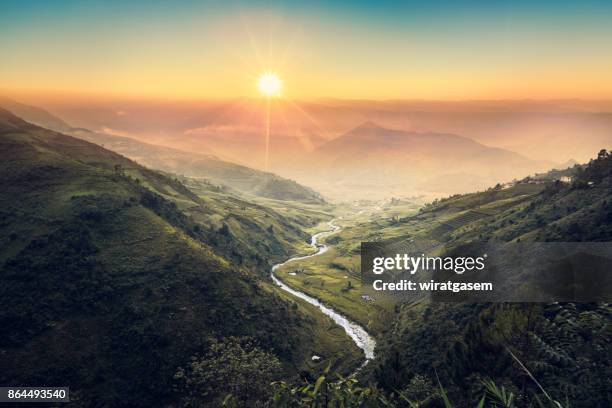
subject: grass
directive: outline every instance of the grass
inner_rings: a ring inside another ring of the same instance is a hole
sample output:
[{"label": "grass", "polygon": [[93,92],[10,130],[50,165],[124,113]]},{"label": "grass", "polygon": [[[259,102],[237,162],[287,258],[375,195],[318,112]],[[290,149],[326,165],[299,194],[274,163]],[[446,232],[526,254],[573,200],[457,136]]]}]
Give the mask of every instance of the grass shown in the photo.
[{"label": "grass", "polygon": [[[362,203],[358,206],[352,205],[339,206],[335,209],[336,225],[343,227],[340,231],[323,239],[329,246],[329,250],[322,255],[290,263],[278,269],[276,274],[288,285],[319,299],[363,326],[369,332],[376,334],[382,331],[393,305],[383,299],[368,302],[362,298],[362,293],[359,249],[361,241],[378,240],[394,236],[395,231],[385,231],[385,235],[381,236],[379,230],[372,227],[373,223],[386,223],[390,212],[394,216],[402,210],[396,206],[386,206],[381,203]],[[309,232],[316,232],[330,229],[325,222]],[[403,204],[405,210],[414,211],[414,204]]]},{"label": "grass", "polygon": [[302,229],[311,228],[329,215],[314,205],[301,214],[296,206],[284,211],[278,203],[275,209],[203,183],[194,192],[174,178],[147,169],[101,147],[30,125],[0,110],[0,192],[0,320],[3,330],[0,346],[4,349],[0,382],[37,383],[68,383],[83,405],[117,405],[119,400],[131,406],[149,406],[172,399],[173,373],[195,353],[205,350],[209,337],[250,336],[280,357],[287,377],[301,371],[320,370],[310,359],[315,352],[340,370],[351,369],[362,355],[343,332],[315,309],[295,301],[267,281],[270,261],[280,260],[303,249],[310,235]]},{"label": "grass", "polygon": [[[534,197],[543,190],[544,186],[533,184],[519,184],[511,188],[457,196],[417,212],[418,203],[400,200],[383,202],[363,202],[336,206],[334,213],[338,224],[343,230],[324,239],[330,245],[330,249],[322,255],[286,265],[277,271],[277,275],[289,285],[321,300],[360,324],[374,335],[384,330],[395,306],[394,300],[374,294],[375,301],[362,300],[362,294],[372,292],[361,286],[359,248],[362,241],[393,241],[403,248],[409,248],[429,254],[438,254],[443,246],[456,239],[478,239],[476,231],[481,231],[482,226],[525,208]],[[308,231],[311,232],[327,228],[324,223]]]},{"label": "grass", "polygon": [[[301,372],[320,373],[330,365],[332,372],[347,373],[354,371],[363,361],[363,353],[346,334],[342,328],[332,322],[314,306],[281,290],[275,286],[270,286],[269,290],[273,291],[280,297],[290,304],[295,304],[295,310],[309,317],[310,332],[306,335],[315,340],[310,347],[301,349],[302,354],[298,360],[302,362],[296,368]],[[320,356],[320,360],[311,360],[314,355]]]}]

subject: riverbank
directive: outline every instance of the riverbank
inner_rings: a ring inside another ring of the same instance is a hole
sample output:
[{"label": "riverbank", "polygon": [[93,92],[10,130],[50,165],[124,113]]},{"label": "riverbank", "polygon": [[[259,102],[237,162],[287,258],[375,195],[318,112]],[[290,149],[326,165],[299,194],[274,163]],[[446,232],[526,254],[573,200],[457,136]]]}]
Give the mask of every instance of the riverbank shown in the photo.
[{"label": "riverbank", "polygon": [[319,244],[317,240],[340,231],[340,227],[334,224],[335,219],[327,223],[331,229],[327,231],[320,232],[311,236],[311,247],[317,251],[308,255],[293,257],[281,263],[273,265],[271,269],[271,277],[274,283],[286,292],[315,306],[324,314],[331,318],[335,323],[344,329],[346,333],[363,352],[365,360],[364,364],[375,358],[374,350],[376,346],[376,342],[363,327],[349,319],[332,308],[325,305],[319,300],[300,291],[290,287],[283,282],[275,275],[275,271],[279,268],[289,263],[319,256],[328,251],[329,246],[324,244]]}]

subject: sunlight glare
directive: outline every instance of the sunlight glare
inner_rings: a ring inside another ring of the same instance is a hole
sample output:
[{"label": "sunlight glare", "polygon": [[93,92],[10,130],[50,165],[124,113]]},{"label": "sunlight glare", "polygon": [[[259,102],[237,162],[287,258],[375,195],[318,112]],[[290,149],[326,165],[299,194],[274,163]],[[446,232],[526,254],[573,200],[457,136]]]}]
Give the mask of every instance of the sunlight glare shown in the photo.
[{"label": "sunlight glare", "polygon": [[282,86],[282,82],[277,75],[271,72],[267,72],[260,76],[258,83],[258,87],[260,92],[264,95],[270,97],[276,96],[280,96]]}]

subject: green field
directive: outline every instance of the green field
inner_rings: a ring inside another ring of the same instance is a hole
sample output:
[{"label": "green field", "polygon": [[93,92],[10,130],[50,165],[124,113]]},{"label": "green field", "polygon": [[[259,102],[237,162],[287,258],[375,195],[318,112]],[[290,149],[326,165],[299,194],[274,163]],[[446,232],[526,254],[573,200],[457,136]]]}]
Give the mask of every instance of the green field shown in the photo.
[{"label": "green field", "polygon": [[[362,325],[366,330],[375,335],[383,330],[393,306],[381,300],[367,300],[362,298],[363,292],[361,285],[360,256],[361,242],[388,239],[397,236],[398,232],[392,229],[379,228],[402,214],[413,214],[418,207],[418,203],[401,201],[395,202],[386,201],[384,202],[363,202],[337,205],[334,210],[335,224],[341,227],[340,231],[326,237],[321,241],[329,246],[329,250],[320,256],[293,262],[278,269],[277,275],[287,284],[321,300]],[[327,223],[322,223],[311,232],[329,230]]]}]

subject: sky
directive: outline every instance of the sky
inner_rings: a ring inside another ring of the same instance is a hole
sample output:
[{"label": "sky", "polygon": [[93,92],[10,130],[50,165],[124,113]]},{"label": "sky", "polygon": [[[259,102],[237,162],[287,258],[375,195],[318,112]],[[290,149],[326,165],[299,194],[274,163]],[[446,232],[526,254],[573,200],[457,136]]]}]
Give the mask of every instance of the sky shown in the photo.
[{"label": "sky", "polygon": [[0,0],[0,91],[139,96],[184,99],[258,97],[257,78],[265,71],[277,72],[283,82],[282,97],[297,99],[330,97],[352,99],[555,99],[559,98],[612,99],[612,2],[608,1],[421,1],[342,1],[326,2],[216,1],[14,1]]}]

